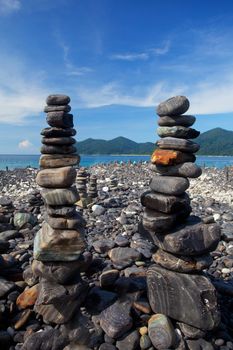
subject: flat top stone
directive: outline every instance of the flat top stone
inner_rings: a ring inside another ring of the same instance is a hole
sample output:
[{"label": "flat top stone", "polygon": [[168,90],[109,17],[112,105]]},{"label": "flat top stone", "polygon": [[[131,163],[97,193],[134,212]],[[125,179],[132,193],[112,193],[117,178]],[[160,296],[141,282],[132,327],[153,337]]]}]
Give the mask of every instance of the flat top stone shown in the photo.
[{"label": "flat top stone", "polygon": [[188,109],[190,104],[188,99],[184,96],[176,96],[171,98],[159,104],[156,110],[157,114],[160,116],[168,116],[173,115],[171,116],[179,115],[185,113]]},{"label": "flat top stone", "polygon": [[69,104],[70,100],[70,97],[66,95],[58,94],[52,94],[54,95],[49,95],[46,100],[47,105],[65,105]]}]

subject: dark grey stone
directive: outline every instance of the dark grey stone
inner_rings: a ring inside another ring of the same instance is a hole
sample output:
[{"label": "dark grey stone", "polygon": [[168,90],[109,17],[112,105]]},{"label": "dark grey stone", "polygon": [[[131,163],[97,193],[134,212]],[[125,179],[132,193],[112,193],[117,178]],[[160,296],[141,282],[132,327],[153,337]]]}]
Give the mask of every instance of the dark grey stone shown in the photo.
[{"label": "dark grey stone", "polygon": [[42,135],[46,137],[64,137],[75,136],[76,134],[76,130],[72,128],[66,128],[68,129],[61,128],[52,127],[48,128],[44,128],[41,132],[41,136]]},{"label": "dark grey stone", "polygon": [[160,149],[166,149],[177,150],[189,153],[193,153],[197,152],[200,148],[200,146],[196,143],[192,141],[189,140],[172,137],[164,137],[156,142]]},{"label": "dark grey stone", "polygon": [[189,196],[185,193],[183,195],[177,196],[167,195],[152,191],[148,191],[144,193],[143,193],[141,197],[141,204],[147,208],[155,210],[164,213],[174,214],[186,209],[190,207],[190,200]]},{"label": "dark grey stone", "polygon": [[161,313],[179,321],[184,322],[194,327],[206,330],[211,330],[217,327],[220,321],[220,314],[218,309],[216,293],[215,289],[208,279],[203,275],[196,275],[179,273],[167,270],[157,266],[153,266],[148,269],[147,274],[148,297],[152,310],[156,313]]},{"label": "dark grey stone", "polygon": [[42,154],[72,154],[77,152],[77,150],[75,146],[65,145],[43,145],[40,150]]},{"label": "dark grey stone", "polygon": [[165,194],[178,196],[183,194],[188,188],[189,187],[189,183],[188,179],[180,177],[159,176],[155,176],[151,179],[150,183],[150,187],[153,191]]},{"label": "dark grey stone", "polygon": [[188,99],[184,96],[177,96],[170,98],[163,102],[158,105],[156,111],[159,116],[174,116],[179,115],[185,113],[188,109],[190,104]]},{"label": "dark grey stone", "polygon": [[46,120],[48,124],[52,127],[65,128],[73,128],[74,124],[73,123],[73,115],[71,114],[66,113],[62,111],[59,111],[55,112],[49,112],[47,115]]},{"label": "dark grey stone", "polygon": [[158,121],[158,125],[161,126],[182,126],[187,127],[191,126],[195,123],[196,119],[194,116],[190,115],[180,115],[178,116],[167,116],[159,117]]},{"label": "dark grey stone", "polygon": [[58,94],[52,94],[54,95],[49,95],[46,100],[47,105],[68,105],[70,101],[70,97],[66,95]]},{"label": "dark grey stone", "polygon": [[160,174],[160,175],[173,176],[180,176],[184,177],[195,178],[199,177],[202,173],[202,169],[198,166],[195,164],[191,162],[188,162],[180,164],[171,166],[165,166],[153,164],[150,165],[150,169]]}]

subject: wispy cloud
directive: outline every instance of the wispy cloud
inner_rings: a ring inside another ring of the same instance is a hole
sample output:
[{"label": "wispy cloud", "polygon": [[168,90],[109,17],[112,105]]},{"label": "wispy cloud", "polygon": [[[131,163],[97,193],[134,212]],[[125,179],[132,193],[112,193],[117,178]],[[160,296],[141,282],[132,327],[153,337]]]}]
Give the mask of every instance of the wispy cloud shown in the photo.
[{"label": "wispy cloud", "polygon": [[12,13],[17,12],[19,9],[20,11],[21,5],[22,5],[20,0],[0,0],[0,15],[8,15]]},{"label": "wispy cloud", "polygon": [[39,114],[43,107],[45,99],[48,94],[48,91],[45,85],[43,72],[31,73],[33,71],[29,69],[29,65],[20,57],[15,55],[12,59],[11,55],[1,55],[0,62],[0,106],[1,104],[0,113],[0,123],[15,124],[23,124],[28,117]]},{"label": "wispy cloud", "polygon": [[63,53],[63,57],[64,63],[66,70],[66,74],[69,76],[80,76],[84,75],[93,71],[93,69],[89,67],[83,66],[79,67],[73,64],[69,56],[70,56],[70,47],[62,40],[61,35],[57,32],[56,31],[55,35],[57,42],[60,48],[62,49]]},{"label": "wispy cloud", "polygon": [[89,88],[81,87],[77,89],[77,94],[81,103],[88,108],[97,107],[114,104],[123,105],[142,107],[148,107],[157,105],[160,101],[170,96],[176,95],[181,93],[184,89],[184,87],[180,86],[169,87],[165,82],[159,82],[149,87],[142,87],[138,86],[132,89],[131,93],[127,92],[122,86],[115,82],[112,82],[97,88]]},{"label": "wispy cloud", "polygon": [[114,60],[130,61],[143,60],[147,60],[152,57],[155,56],[165,55],[169,51],[170,47],[170,41],[165,41],[161,47],[150,48],[146,50],[143,52],[133,52],[119,53],[111,55],[110,58]]}]

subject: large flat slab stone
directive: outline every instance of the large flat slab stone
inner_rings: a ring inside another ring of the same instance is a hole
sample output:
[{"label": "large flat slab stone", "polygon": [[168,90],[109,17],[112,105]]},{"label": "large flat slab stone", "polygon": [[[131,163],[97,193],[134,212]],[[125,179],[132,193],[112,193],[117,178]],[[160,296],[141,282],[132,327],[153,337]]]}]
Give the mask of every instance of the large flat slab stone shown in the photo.
[{"label": "large flat slab stone", "polygon": [[208,279],[203,275],[195,275],[179,273],[167,270],[157,266],[151,266],[147,272],[147,278],[148,296],[151,308],[156,313],[161,313],[174,319],[204,330],[211,330],[218,326],[220,319],[220,315],[217,302],[216,292],[214,287]]}]

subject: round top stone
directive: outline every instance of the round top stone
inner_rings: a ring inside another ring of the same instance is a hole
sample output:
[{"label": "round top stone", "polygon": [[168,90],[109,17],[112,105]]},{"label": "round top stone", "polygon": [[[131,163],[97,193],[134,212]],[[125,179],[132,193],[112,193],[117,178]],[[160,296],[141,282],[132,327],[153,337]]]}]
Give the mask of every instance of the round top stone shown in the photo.
[{"label": "round top stone", "polygon": [[47,105],[68,105],[70,101],[70,97],[66,95],[59,94],[55,94],[53,95],[49,95],[46,100]]},{"label": "round top stone", "polygon": [[186,112],[188,109],[190,105],[189,100],[184,96],[175,96],[163,102],[158,105],[156,111],[159,116],[171,116],[180,115]]}]

